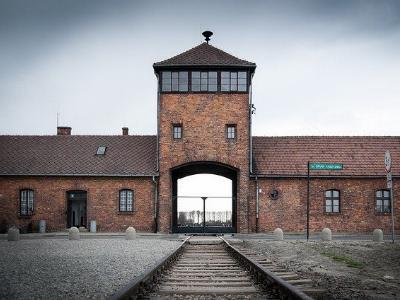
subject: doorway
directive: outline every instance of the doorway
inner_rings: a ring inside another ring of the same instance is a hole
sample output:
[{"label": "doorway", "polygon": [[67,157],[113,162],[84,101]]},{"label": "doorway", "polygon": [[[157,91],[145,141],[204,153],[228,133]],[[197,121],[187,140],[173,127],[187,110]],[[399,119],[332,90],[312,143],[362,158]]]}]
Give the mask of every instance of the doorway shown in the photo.
[{"label": "doorway", "polygon": [[87,191],[68,191],[67,194],[67,228],[74,227],[87,227]]}]

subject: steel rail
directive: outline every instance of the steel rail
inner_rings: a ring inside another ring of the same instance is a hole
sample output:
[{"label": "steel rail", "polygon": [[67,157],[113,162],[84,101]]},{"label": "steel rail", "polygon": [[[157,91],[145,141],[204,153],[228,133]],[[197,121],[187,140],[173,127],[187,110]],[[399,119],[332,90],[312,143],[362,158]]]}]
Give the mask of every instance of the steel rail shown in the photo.
[{"label": "steel rail", "polygon": [[124,287],[119,290],[113,295],[108,299],[113,300],[138,299],[142,296],[144,291],[154,283],[156,277],[159,276],[162,271],[171,265],[179,256],[183,252],[184,246],[190,238],[190,236],[185,239],[177,249],[170,254],[159,260],[153,267],[131,281]]},{"label": "steel rail", "polygon": [[314,299],[307,295],[296,287],[290,284],[277,276],[270,271],[266,269],[257,262],[243,254],[222,237],[220,237],[221,239],[226,245],[229,252],[246,267],[248,268],[250,272],[254,274],[259,283],[266,285],[267,287],[277,291],[281,298],[282,299],[309,300]]}]

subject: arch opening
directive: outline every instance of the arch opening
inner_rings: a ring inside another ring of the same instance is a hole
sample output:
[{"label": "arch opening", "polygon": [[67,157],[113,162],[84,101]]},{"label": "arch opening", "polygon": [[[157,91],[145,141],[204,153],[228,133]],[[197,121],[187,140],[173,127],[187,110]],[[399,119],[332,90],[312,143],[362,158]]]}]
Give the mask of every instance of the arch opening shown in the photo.
[{"label": "arch opening", "polygon": [[236,232],[236,189],[237,171],[232,168],[215,164],[204,163],[202,164],[197,163],[172,170],[173,195],[172,230],[177,233],[227,233]]}]

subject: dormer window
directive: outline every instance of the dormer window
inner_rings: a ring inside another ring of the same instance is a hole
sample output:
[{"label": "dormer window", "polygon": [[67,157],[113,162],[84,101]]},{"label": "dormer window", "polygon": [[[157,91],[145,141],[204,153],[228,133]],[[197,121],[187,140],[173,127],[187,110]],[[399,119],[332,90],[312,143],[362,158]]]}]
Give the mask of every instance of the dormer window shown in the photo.
[{"label": "dormer window", "polygon": [[96,155],[101,155],[99,156],[105,155],[106,150],[106,146],[100,146],[97,148]]}]

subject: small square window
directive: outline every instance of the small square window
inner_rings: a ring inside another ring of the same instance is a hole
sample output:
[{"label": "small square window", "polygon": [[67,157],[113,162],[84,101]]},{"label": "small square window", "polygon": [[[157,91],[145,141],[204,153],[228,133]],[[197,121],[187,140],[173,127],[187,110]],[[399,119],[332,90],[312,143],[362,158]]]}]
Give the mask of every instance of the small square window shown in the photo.
[{"label": "small square window", "polygon": [[227,129],[226,131],[228,140],[229,139],[235,139],[236,137],[236,125],[227,125]]},{"label": "small square window", "polygon": [[173,138],[176,139],[181,139],[182,137],[182,125],[178,124],[177,124],[173,126]]},{"label": "small square window", "polygon": [[104,155],[106,150],[106,146],[99,146],[97,150],[96,155]]}]

